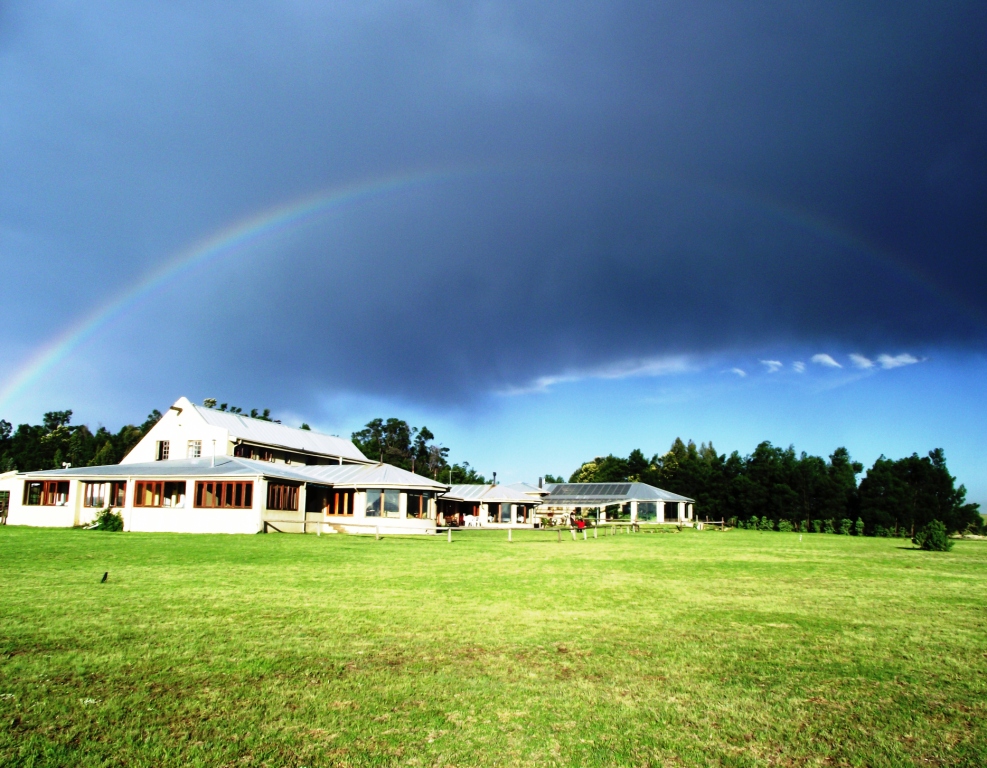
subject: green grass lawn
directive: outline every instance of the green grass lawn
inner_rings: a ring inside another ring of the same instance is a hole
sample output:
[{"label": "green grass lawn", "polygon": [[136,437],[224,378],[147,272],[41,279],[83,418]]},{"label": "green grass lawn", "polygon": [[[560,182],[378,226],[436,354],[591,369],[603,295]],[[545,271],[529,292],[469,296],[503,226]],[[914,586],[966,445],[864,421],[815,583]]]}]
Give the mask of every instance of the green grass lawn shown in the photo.
[{"label": "green grass lawn", "polygon": [[629,535],[556,543],[555,534],[486,532],[460,533],[450,546],[443,537],[225,536],[114,533],[0,527],[0,766],[370,765],[987,765],[987,542],[959,542],[951,553],[920,553],[901,540],[744,531]]}]

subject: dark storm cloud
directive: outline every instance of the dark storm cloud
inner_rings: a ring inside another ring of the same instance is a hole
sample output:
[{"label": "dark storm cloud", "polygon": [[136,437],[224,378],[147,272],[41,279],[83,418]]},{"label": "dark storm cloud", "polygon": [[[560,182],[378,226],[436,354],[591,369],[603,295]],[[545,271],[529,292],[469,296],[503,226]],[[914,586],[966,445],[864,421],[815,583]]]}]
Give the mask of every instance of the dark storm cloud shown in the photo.
[{"label": "dark storm cloud", "polygon": [[263,208],[324,188],[413,169],[469,169],[354,206],[243,259],[214,263],[130,316],[134,367],[158,341],[186,350],[171,362],[175,378],[275,397],[289,383],[437,400],[523,385],[540,377],[675,354],[829,341],[871,354],[941,345],[984,348],[987,284],[987,11],[982,4],[697,4],[509,5],[367,3],[328,8],[320,3],[228,8],[195,3],[137,11],[91,5],[11,5],[0,18],[0,239],[7,276],[19,286],[7,300],[16,343],[37,342],[134,281],[191,240]]}]

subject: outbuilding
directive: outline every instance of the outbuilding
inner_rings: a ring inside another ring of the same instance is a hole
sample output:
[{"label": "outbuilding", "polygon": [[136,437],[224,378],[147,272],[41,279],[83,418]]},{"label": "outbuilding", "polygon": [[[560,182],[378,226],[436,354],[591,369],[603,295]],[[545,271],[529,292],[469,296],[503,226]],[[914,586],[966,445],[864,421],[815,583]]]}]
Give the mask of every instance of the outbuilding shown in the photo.
[{"label": "outbuilding", "polygon": [[640,482],[621,482],[616,483],[570,483],[550,484],[546,486],[549,492],[538,511],[538,515],[550,519],[568,520],[575,516],[593,516],[600,522],[614,521],[685,524],[692,526],[695,500]]}]

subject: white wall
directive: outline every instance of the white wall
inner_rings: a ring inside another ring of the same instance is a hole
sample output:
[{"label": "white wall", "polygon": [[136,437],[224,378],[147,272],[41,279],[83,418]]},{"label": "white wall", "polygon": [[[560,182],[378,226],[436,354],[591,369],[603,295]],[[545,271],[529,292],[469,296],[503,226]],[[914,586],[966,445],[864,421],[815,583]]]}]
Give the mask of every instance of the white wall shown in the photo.
[{"label": "white wall", "polygon": [[260,515],[256,509],[198,509],[188,505],[183,508],[129,508],[124,511],[125,529],[128,531],[151,532],[254,534],[261,529]]},{"label": "white wall", "polygon": [[181,408],[181,413],[170,408],[161,419],[128,454],[120,463],[125,464],[144,462],[151,462],[157,460],[157,442],[168,440],[170,444],[169,459],[187,459],[187,448],[189,440],[201,440],[202,457],[207,458],[213,455],[213,440],[215,440],[215,455],[232,455],[233,448],[228,430],[207,424],[198,414],[190,401],[183,397],[178,400],[174,407]]}]

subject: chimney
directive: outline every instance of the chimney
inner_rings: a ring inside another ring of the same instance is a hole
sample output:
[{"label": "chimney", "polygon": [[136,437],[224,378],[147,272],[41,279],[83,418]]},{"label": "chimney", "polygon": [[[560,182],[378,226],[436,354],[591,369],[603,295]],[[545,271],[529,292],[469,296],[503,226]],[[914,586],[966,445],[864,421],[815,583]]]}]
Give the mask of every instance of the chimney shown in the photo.
[{"label": "chimney", "polygon": [[544,487],[544,477],[540,476],[538,480],[538,485],[539,489],[543,489]]},{"label": "chimney", "polygon": [[497,473],[493,471],[493,475],[492,484],[496,486],[497,484]]}]

